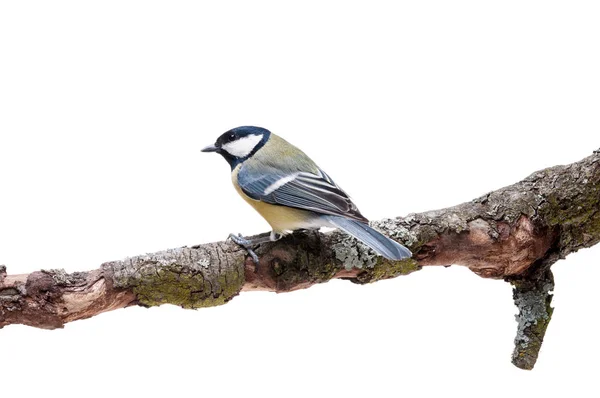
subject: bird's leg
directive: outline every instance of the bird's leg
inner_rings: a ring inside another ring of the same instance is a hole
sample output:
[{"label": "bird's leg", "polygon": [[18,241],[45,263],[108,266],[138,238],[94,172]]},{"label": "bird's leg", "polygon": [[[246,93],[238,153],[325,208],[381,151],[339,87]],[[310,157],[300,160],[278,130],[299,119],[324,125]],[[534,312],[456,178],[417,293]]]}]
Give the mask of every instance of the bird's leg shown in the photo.
[{"label": "bird's leg", "polygon": [[235,243],[246,250],[253,260],[253,261],[257,266],[259,262],[258,257],[254,251],[255,247],[263,243],[278,240],[282,236],[272,231],[271,234],[267,236],[258,236],[251,239],[243,237],[241,234],[229,234],[229,238]]},{"label": "bird's leg", "polygon": [[244,238],[241,234],[236,235],[232,233],[228,235],[230,239],[239,246],[245,249],[252,259],[255,264],[258,265],[259,261],[258,257],[253,249],[256,245],[252,240]]}]

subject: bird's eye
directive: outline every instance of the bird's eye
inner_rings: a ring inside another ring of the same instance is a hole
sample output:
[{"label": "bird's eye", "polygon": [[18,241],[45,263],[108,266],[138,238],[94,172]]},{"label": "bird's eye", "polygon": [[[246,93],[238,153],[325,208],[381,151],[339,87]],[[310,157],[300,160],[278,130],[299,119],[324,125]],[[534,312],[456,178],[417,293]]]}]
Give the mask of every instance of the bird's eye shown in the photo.
[{"label": "bird's eye", "polygon": [[228,139],[229,141],[233,141],[235,137],[235,136],[236,135],[233,134],[229,135]]}]

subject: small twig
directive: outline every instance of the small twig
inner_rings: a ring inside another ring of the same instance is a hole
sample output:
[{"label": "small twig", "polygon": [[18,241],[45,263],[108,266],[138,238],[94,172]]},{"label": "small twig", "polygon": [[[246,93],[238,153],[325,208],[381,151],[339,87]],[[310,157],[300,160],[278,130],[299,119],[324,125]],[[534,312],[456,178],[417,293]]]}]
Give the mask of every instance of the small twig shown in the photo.
[{"label": "small twig", "polygon": [[552,316],[553,310],[551,306],[552,296],[552,292],[554,288],[554,282],[552,272],[548,269],[538,277],[534,278],[524,278],[511,281],[514,287],[513,292],[513,297],[515,304],[519,310],[519,314],[516,317],[518,324],[518,329],[515,341],[515,348],[512,357],[512,363],[519,368],[529,370],[533,369],[538,357],[547,328]]}]

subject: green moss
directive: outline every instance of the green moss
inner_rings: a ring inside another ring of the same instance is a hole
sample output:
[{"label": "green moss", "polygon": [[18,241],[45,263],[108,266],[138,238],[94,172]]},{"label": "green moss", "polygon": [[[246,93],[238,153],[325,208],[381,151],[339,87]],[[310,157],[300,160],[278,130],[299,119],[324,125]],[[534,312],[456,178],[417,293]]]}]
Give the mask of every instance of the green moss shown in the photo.
[{"label": "green moss", "polygon": [[[326,282],[333,278],[343,267],[326,260],[330,258],[330,254],[320,252],[324,250],[319,232],[301,230],[287,236],[274,244],[269,253],[278,253],[274,256],[269,255],[261,258],[261,262],[265,261],[269,272],[276,285],[277,291],[288,291],[304,284],[312,284]],[[291,250],[291,246],[297,248]]]},{"label": "green moss", "polygon": [[335,265],[329,262],[322,264],[319,263],[319,261],[309,261],[307,264],[307,269],[310,275],[316,280],[324,282],[331,279],[340,271],[341,267]]},{"label": "green moss", "polygon": [[594,187],[583,195],[578,195],[576,200],[577,206],[571,206],[571,197],[567,202],[564,197],[559,197],[560,192],[548,196],[547,199],[549,206],[545,206],[543,213],[549,225],[582,224],[588,221],[597,211],[598,204],[600,200],[598,189]]},{"label": "green moss", "polygon": [[221,305],[225,303],[239,293],[245,279],[236,272],[222,274],[209,279],[199,272],[183,273],[180,267],[170,266],[160,268],[153,274],[143,276],[133,288],[140,304],[150,307],[165,304],[171,304],[191,309]]},{"label": "green moss", "polygon": [[413,258],[400,261],[390,261],[380,257],[374,267],[363,270],[355,279],[352,279],[353,282],[363,284],[375,282],[381,280],[388,279],[403,275],[407,275],[413,272],[420,270],[421,268]]},{"label": "green moss", "polygon": [[[543,207],[540,213],[550,227],[560,227],[562,231],[567,233],[560,233],[560,239],[559,246],[562,251],[567,253],[578,249],[582,247],[588,247],[598,242],[600,235],[600,212],[598,208],[600,201],[600,193],[597,187],[594,187],[576,196],[576,199],[559,197],[560,192],[549,196],[547,205]],[[576,207],[571,203],[577,203]]]},{"label": "green moss", "polygon": [[310,255],[299,255],[290,262],[285,262],[278,258],[271,259],[270,269],[278,291],[287,291],[306,283],[310,284],[327,282],[335,276],[342,268],[329,263],[322,264],[318,257]]},{"label": "green moss", "polygon": [[[273,259],[270,268],[273,273],[273,277],[276,282],[278,291],[287,291],[307,283],[313,284],[326,282],[335,277],[338,273],[344,269],[344,266],[340,264],[336,265],[331,263],[320,263],[318,258],[310,258],[310,256],[303,261],[301,256],[286,264],[279,259]],[[356,278],[349,279],[354,283],[364,284],[408,274],[421,269],[417,262],[412,259],[394,262],[378,257],[376,264],[367,268],[363,268]]]}]

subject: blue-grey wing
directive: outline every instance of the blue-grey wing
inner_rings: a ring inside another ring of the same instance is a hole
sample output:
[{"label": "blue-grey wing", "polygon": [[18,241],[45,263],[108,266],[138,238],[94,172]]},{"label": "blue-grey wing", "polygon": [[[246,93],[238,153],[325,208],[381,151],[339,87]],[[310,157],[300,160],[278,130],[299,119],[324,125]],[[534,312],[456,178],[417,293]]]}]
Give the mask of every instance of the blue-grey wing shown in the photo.
[{"label": "blue-grey wing", "polygon": [[272,204],[285,206],[312,211],[318,213],[342,216],[367,223],[367,219],[362,215],[349,197],[326,173],[319,169],[316,173],[304,172],[281,172],[274,169],[266,170],[268,172],[258,173],[253,170],[254,169],[242,166],[238,174],[238,183],[243,192],[251,198]]}]

